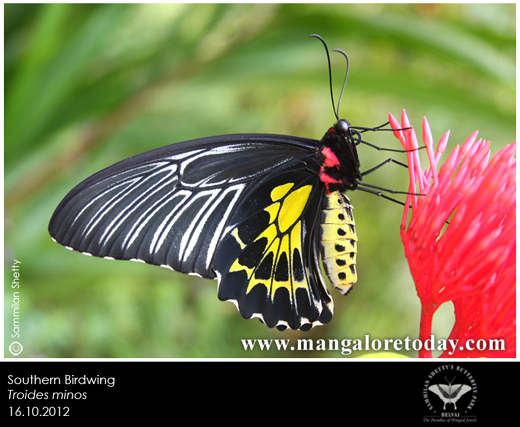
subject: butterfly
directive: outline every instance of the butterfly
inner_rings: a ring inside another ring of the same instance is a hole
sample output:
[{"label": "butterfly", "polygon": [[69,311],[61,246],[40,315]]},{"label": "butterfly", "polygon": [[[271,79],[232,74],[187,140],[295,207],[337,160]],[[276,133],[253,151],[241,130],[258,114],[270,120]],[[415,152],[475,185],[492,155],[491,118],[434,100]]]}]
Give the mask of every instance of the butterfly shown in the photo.
[{"label": "butterfly", "polygon": [[[333,286],[346,295],[356,282],[357,237],[352,205],[345,191],[359,189],[375,192],[363,186],[357,147],[362,142],[361,133],[371,129],[351,126],[347,120],[339,119],[332,96],[333,108],[337,121],[320,140],[273,134],[237,134],[217,136],[176,143],[140,154],[119,162],[89,177],[70,191],[57,207],[49,223],[49,232],[54,241],[83,254],[110,259],[138,261],[205,278],[218,280],[218,299],[233,302],[245,319],[258,318],[269,327],[307,331],[315,326],[328,323],[333,318],[333,300],[327,288],[321,265]],[[319,35],[312,35],[324,44],[329,64],[329,82],[331,78],[330,56],[326,43]],[[337,49],[347,60],[347,79],[349,66],[348,55]]]},{"label": "butterfly", "polygon": [[460,397],[470,391],[471,387],[469,385],[461,384],[453,384],[446,380],[449,384],[436,384],[429,387],[428,389],[437,395],[442,400],[444,404],[443,408],[445,411],[447,403],[453,404],[456,411],[457,407],[456,404]]}]

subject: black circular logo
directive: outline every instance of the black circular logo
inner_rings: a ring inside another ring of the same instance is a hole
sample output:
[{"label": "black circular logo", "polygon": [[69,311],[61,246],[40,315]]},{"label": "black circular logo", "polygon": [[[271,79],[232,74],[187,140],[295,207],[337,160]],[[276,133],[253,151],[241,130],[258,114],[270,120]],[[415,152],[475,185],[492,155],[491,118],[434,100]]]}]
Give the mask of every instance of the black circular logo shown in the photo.
[{"label": "black circular logo", "polygon": [[437,367],[429,373],[425,381],[423,387],[423,394],[424,400],[429,411],[428,417],[437,419],[441,418],[446,419],[456,418],[460,420],[466,418],[465,422],[476,421],[476,416],[474,410],[478,395],[477,390],[477,385],[475,379],[467,369],[457,365],[448,364]]}]

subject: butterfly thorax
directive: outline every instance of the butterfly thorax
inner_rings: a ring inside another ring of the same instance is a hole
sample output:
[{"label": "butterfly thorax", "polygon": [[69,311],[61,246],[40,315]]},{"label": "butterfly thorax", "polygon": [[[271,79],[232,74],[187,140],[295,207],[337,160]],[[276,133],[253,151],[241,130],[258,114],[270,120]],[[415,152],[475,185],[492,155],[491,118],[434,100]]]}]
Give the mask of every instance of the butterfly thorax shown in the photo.
[{"label": "butterfly thorax", "polygon": [[336,191],[343,192],[347,190],[355,190],[362,179],[359,169],[360,166],[354,138],[348,121],[341,119],[332,127],[328,130],[320,142],[318,157],[318,161],[320,164],[320,179],[326,186],[328,193]]}]

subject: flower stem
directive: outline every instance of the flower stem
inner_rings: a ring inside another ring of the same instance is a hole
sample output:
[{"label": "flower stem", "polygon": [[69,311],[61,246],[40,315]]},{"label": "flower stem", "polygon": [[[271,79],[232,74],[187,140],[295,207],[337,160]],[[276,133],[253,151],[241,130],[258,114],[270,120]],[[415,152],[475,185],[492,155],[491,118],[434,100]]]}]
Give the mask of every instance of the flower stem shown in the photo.
[{"label": "flower stem", "polygon": [[432,358],[432,354],[431,349],[429,350],[425,348],[425,342],[430,338],[432,329],[432,325],[433,315],[435,311],[430,308],[433,308],[427,305],[422,305],[420,325],[419,338],[423,344],[421,349],[418,352],[419,358]]}]

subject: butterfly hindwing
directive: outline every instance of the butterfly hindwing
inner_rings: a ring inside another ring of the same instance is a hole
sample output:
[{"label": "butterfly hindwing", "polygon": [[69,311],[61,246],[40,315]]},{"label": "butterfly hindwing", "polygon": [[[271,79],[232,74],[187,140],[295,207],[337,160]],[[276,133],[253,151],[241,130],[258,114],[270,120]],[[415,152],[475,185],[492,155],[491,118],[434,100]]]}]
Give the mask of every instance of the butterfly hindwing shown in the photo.
[{"label": "butterfly hindwing", "polygon": [[263,176],[296,157],[308,154],[318,142],[307,139],[264,134],[236,134],[202,139],[170,145],[129,158],[95,174],[70,191],[54,212],[49,225],[49,231],[54,240],[71,249],[99,257],[141,261],[208,278],[216,278],[212,265],[214,255],[234,209],[239,205],[248,188]]},{"label": "butterfly hindwing", "polygon": [[317,164],[310,158],[298,158],[276,169],[250,188],[248,194],[243,198],[232,216],[225,236],[217,251],[214,266],[219,276],[219,299],[233,301],[244,318],[259,317],[268,327],[299,329],[306,330],[317,324],[327,323],[332,317],[333,303],[322,279],[318,260],[321,206],[325,189],[318,177]]}]

